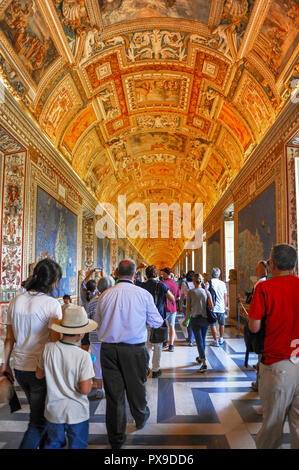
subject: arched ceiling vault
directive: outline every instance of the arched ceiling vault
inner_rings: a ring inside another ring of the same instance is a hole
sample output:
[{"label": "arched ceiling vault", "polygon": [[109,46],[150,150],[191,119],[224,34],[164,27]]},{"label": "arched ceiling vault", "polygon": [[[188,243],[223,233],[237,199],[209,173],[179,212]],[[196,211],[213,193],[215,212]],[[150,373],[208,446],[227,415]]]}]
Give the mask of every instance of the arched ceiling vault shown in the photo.
[{"label": "arched ceiling vault", "polygon": [[[30,114],[60,153],[71,165],[99,201],[116,203],[119,195],[125,194],[129,203],[140,201],[148,206],[152,202],[203,202],[206,217],[280,113],[290,98],[294,81],[298,76],[298,40],[299,6],[297,0],[142,0],[1,0],[0,5],[0,72],[3,82]],[[134,240],[135,245],[149,262],[173,264],[184,247],[184,240],[157,240]]]}]

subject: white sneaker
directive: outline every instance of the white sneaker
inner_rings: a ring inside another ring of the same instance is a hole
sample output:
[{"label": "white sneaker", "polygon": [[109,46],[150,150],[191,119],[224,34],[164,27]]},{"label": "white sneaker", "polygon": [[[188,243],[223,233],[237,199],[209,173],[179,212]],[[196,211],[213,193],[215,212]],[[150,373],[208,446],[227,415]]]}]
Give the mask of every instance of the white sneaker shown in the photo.
[{"label": "white sneaker", "polygon": [[219,345],[221,345],[225,342],[224,341],[223,337],[220,337],[219,340]]},{"label": "white sneaker", "polygon": [[219,343],[218,340],[214,340],[212,344],[213,347],[219,347]]}]

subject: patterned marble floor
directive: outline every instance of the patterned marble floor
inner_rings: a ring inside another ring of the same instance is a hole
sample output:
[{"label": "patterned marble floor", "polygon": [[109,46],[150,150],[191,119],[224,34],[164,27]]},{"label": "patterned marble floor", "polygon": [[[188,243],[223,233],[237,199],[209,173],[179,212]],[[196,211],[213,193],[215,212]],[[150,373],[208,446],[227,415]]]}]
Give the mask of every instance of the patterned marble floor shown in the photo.
[{"label": "patterned marble floor", "polygon": [[[137,431],[132,417],[128,408],[127,442],[123,449],[255,449],[254,438],[261,425],[262,417],[259,396],[250,389],[251,382],[255,380],[255,370],[251,367],[244,369],[244,354],[245,350],[243,338],[237,338],[237,330],[232,323],[226,327],[224,344],[219,347],[209,346],[213,339],[209,333],[207,339],[207,355],[208,371],[204,374],[198,374],[199,365],[194,361],[197,355],[197,348],[188,346],[179,320],[176,324],[177,339],[174,353],[163,352],[161,366],[163,373],[159,379],[149,378],[147,384],[148,399],[151,413],[148,423],[142,430]],[[8,406],[0,406],[0,448],[11,449],[17,448],[27,427],[29,409],[24,393],[17,387],[17,392],[23,408],[16,413],[10,414]],[[94,390],[90,395],[90,407],[91,413],[89,443],[89,449],[109,449],[105,424],[105,414],[106,400],[94,400]],[[283,448],[289,448],[289,429],[286,423],[284,430],[284,441]],[[257,362],[257,357],[252,353],[249,362],[250,367]]]}]

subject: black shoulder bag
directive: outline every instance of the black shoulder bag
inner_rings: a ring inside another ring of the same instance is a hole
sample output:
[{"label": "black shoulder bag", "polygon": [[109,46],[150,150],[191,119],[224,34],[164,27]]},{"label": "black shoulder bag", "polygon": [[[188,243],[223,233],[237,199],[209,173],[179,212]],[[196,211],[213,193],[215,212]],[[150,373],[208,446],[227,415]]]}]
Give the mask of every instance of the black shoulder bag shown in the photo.
[{"label": "black shoulder bag", "polygon": [[[157,344],[162,343],[168,340],[168,329],[167,324],[165,319],[164,322],[159,328],[151,328],[150,333],[150,337],[149,339],[150,343]],[[155,305],[157,306],[158,300],[158,291],[161,283],[157,283],[155,287],[154,300]]]},{"label": "black shoulder bag", "polygon": [[260,330],[256,333],[252,333],[249,328],[247,323],[244,328],[244,339],[246,347],[246,350],[244,366],[247,368],[248,366],[249,352],[253,352],[257,354],[261,354],[263,353],[264,345],[265,334],[266,320],[265,322],[266,316],[264,316],[261,322],[261,326]]},{"label": "black shoulder bag", "polygon": [[217,315],[209,305],[208,299],[210,298],[207,296],[206,310],[207,318],[209,324],[213,324],[216,323],[217,319]]}]

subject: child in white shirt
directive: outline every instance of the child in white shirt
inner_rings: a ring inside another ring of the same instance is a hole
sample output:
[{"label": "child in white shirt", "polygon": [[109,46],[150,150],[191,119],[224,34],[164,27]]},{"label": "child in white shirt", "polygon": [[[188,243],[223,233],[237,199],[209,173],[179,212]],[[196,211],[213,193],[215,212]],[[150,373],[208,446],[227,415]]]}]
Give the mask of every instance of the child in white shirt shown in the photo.
[{"label": "child in white shirt", "polygon": [[54,343],[47,343],[38,363],[36,376],[39,380],[46,376],[47,394],[45,410],[45,417],[47,421],[47,433],[48,439],[44,449],[58,449],[64,447],[66,434],[68,439],[68,449],[86,449],[88,444],[89,418],[89,406],[88,395],[91,391],[94,372],[92,361],[90,355],[80,347],[80,341],[84,334],[97,328],[97,323],[88,319],[85,308],[69,304],[63,313],[63,319],[58,323],[51,325],[52,329],[63,334],[62,339]]}]

